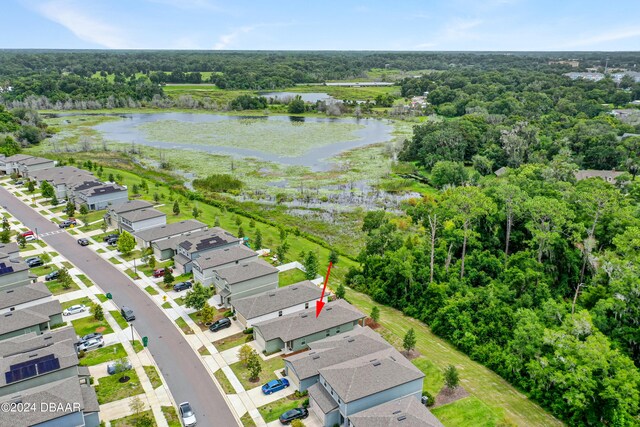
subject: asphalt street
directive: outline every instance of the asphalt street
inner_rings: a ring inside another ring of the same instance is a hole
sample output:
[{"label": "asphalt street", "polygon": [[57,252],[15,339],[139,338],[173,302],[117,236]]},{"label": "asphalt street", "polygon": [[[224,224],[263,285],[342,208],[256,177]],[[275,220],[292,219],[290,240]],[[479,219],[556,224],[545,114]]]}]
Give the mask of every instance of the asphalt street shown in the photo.
[{"label": "asphalt street", "polygon": [[[118,307],[125,305],[133,309],[137,319],[133,322],[134,328],[139,335],[149,337],[149,350],[161,371],[176,402],[189,401],[194,409],[199,426],[211,426],[230,427],[239,425],[222,395],[211,379],[209,373],[201,360],[190,347],[181,333],[159,307],[152,302],[144,290],[137,287],[127,276],[87,247],[80,246],[72,236],[65,232],[41,237],[44,241],[78,267],[106,293],[110,292],[113,296],[113,300]],[[45,218],[18,199],[4,188],[0,187],[0,204],[32,231],[36,229],[39,235],[60,230],[58,226]]]}]

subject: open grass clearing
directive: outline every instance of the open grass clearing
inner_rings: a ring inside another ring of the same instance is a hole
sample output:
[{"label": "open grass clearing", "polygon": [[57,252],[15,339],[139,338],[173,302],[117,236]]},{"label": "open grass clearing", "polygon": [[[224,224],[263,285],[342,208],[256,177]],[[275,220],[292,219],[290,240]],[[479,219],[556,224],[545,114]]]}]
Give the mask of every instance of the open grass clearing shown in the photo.
[{"label": "open grass clearing", "polygon": [[[140,383],[140,381],[134,369],[131,369],[115,375],[99,378],[95,389],[98,399],[99,404],[103,404],[123,399],[132,396],[144,393],[144,391]],[[122,376],[126,376],[130,377],[130,380],[124,383],[120,383],[119,380]]]},{"label": "open grass clearing", "polygon": [[431,409],[432,413],[446,426],[473,427],[494,427],[500,425],[510,425],[501,423],[502,417],[493,412],[490,408],[477,398],[478,397],[470,396],[445,405]]},{"label": "open grass clearing", "polygon": [[277,420],[281,414],[289,410],[299,407],[301,407],[305,399],[306,398],[298,399],[290,399],[286,397],[275,401],[269,404],[257,408],[260,413],[264,419],[266,423],[268,423]]},{"label": "open grass clearing", "polygon": [[212,343],[216,348],[220,352],[227,350],[231,348],[236,347],[249,342],[253,340],[252,334],[239,333],[213,342]]},{"label": "open grass clearing", "polygon": [[305,274],[306,273],[296,268],[279,273],[279,287],[283,287],[306,280]]},{"label": "open grass clearing", "polygon": [[83,336],[94,332],[98,332],[104,335],[108,334],[113,332],[113,330],[107,322],[106,320],[99,321],[94,319],[93,316],[87,316],[73,321],[71,322],[76,332],[79,336]]},{"label": "open grass clearing", "polygon": [[262,371],[258,380],[254,382],[249,380],[249,372],[240,361],[230,365],[230,367],[236,375],[246,391],[278,378],[274,372],[284,369],[284,362],[282,358],[278,357],[274,357],[265,361],[261,359]]},{"label": "open grass clearing", "polygon": [[85,366],[92,366],[107,362],[116,360],[128,356],[124,348],[121,343],[116,343],[118,344],[111,345],[87,352],[86,352],[84,357],[80,359],[80,365]]}]

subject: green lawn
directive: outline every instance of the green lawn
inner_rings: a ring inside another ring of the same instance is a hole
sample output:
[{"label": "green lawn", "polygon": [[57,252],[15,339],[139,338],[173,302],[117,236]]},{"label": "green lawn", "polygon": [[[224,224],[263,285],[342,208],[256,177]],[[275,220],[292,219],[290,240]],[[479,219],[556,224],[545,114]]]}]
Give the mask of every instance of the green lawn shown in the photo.
[{"label": "green lawn", "polygon": [[93,332],[99,332],[103,334],[113,333],[112,329],[109,325],[106,320],[100,321],[95,320],[93,316],[89,316],[79,319],[75,320],[71,322],[75,330],[78,335],[83,336]]},{"label": "green lawn", "polygon": [[99,301],[103,303],[107,301],[108,300],[106,296],[103,294],[96,294],[96,296],[99,300]]},{"label": "green lawn", "polygon": [[133,414],[125,417],[112,420],[110,422],[111,427],[134,427],[138,425],[139,420],[145,417],[149,418],[152,422],[149,427],[157,427],[153,414],[151,410],[147,410],[139,413],[140,414]]},{"label": "green lawn", "polygon": [[32,244],[27,244],[23,247],[25,248],[19,247],[19,251],[31,251],[36,249],[34,245]]},{"label": "green lawn", "polygon": [[253,340],[252,334],[239,333],[213,342],[214,346],[221,352],[229,349],[243,344],[249,342]]},{"label": "green lawn", "polygon": [[144,265],[143,264],[140,260],[142,256],[142,251],[140,250],[136,250],[126,255],[121,253],[120,254],[120,255],[123,259],[127,261],[131,261],[135,258],[137,260],[136,263],[140,265]]},{"label": "green lawn", "polygon": [[445,405],[430,410],[445,426],[478,427],[494,427],[500,424],[502,417],[493,412],[490,408],[473,395]]},{"label": "green lawn", "polygon": [[114,256],[109,259],[110,262],[116,265],[121,264],[123,263]]},{"label": "green lawn", "polygon": [[205,346],[201,346],[198,350],[198,353],[202,356],[211,355],[207,348]]},{"label": "green lawn", "polygon": [[48,252],[49,255],[52,259],[58,256],[59,254],[57,252],[53,251],[52,252]]},{"label": "green lawn", "polygon": [[249,381],[249,371],[239,362],[230,365],[231,369],[236,375],[246,390],[249,390],[277,378],[274,371],[284,369],[284,362],[282,358],[278,357],[274,357],[266,361],[261,360],[262,370],[259,380],[255,382]]},{"label": "green lawn", "polygon": [[68,270],[73,268],[74,266],[70,263],[66,261],[63,261],[62,264],[67,270],[68,268]]},{"label": "green lawn", "polygon": [[281,414],[289,410],[299,407],[301,407],[305,399],[292,400],[286,397],[268,404],[261,407],[257,408],[260,413],[264,419],[266,423],[268,423],[277,420]]},{"label": "green lawn", "polygon": [[[132,396],[145,393],[140,384],[140,381],[134,369],[131,369],[118,374],[98,379],[98,384],[95,388],[99,404],[103,404],[123,399]],[[117,380],[123,375],[131,377],[129,381],[125,383],[121,383]]]},{"label": "green lawn", "polygon": [[191,328],[182,317],[178,317],[175,321],[175,322],[185,334],[189,335],[190,334],[194,334],[194,332]]},{"label": "green lawn", "polygon": [[73,305],[80,304],[84,304],[89,310],[93,303],[88,297],[83,297],[81,298],[80,298],[61,303],[61,305],[63,310]]},{"label": "green lawn", "polygon": [[297,268],[278,273],[279,275],[279,287],[283,287],[306,280],[305,273]]},{"label": "green lawn", "polygon": [[69,288],[65,289],[60,281],[56,280],[46,281],[45,284],[50,291],[55,295],[63,294],[64,293],[74,291],[80,289],[78,285],[73,281],[71,281]]},{"label": "green lawn", "polygon": [[121,311],[113,310],[108,312],[114,317],[114,318],[120,327],[121,329],[125,330],[129,327],[129,323],[125,320],[120,312]]},{"label": "green lawn", "polygon": [[136,353],[138,353],[144,349],[144,347],[142,343],[138,340],[134,340],[134,341],[129,340],[129,341],[133,348]]},{"label": "green lawn", "polygon": [[109,346],[100,348],[92,351],[86,352],[84,357],[80,361],[80,365],[85,366],[90,366],[97,365],[102,363],[119,359],[127,356],[127,354],[123,347],[121,343],[119,343]]},{"label": "green lawn", "polygon": [[182,427],[182,425],[175,409],[173,406],[162,406],[161,409],[167,422],[169,427]]},{"label": "green lawn", "polygon": [[144,369],[152,385],[152,388],[155,389],[161,386],[163,383],[155,366],[143,366]]},{"label": "green lawn", "polygon": [[158,295],[159,292],[152,286],[150,285],[144,288],[150,295]]},{"label": "green lawn", "polygon": [[185,304],[184,299],[184,297],[181,297],[174,299],[174,302],[181,306],[183,306]]},{"label": "green lawn", "polygon": [[162,304],[162,308],[167,309],[171,308],[171,304],[169,302],[165,302]]},{"label": "green lawn", "polygon": [[256,427],[256,425],[255,423],[248,412],[244,414],[240,419],[241,422],[244,427]]},{"label": "green lawn", "polygon": [[428,392],[435,397],[443,387],[444,383],[443,374],[441,370],[436,366],[426,357],[420,357],[412,360],[412,363],[425,374],[425,377],[423,385],[423,390]]},{"label": "green lawn", "polygon": [[127,274],[131,279],[135,280],[140,278],[131,268],[125,270],[125,274]]},{"label": "green lawn", "polygon": [[227,377],[222,370],[223,369],[218,369],[214,374],[215,377],[218,382],[221,386],[225,394],[235,394],[236,392]]},{"label": "green lawn", "polygon": [[57,269],[56,265],[50,264],[42,266],[36,267],[30,269],[31,274],[33,274],[39,277],[46,275]]},{"label": "green lawn", "polygon": [[106,252],[107,251],[102,248],[98,248],[96,252],[101,254]]},{"label": "green lawn", "polygon": [[82,274],[78,274],[76,277],[87,287],[90,287],[94,285],[94,284],[86,275]]}]

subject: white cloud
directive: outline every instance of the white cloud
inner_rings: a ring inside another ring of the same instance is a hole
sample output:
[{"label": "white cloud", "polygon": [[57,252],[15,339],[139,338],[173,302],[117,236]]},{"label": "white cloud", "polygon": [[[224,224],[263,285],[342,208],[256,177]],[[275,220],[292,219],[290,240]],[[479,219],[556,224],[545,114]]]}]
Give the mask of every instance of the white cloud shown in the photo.
[{"label": "white cloud", "polygon": [[621,40],[636,37],[640,37],[640,27],[636,27],[634,28],[629,28],[606,32],[591,36],[587,36],[562,45],[561,48],[586,47],[597,45],[603,43]]},{"label": "white cloud", "polygon": [[208,0],[146,0],[152,3],[161,4],[171,6],[176,8],[185,9],[196,9],[216,11],[220,10],[220,7],[213,2]]},{"label": "white cloud", "polygon": [[227,34],[221,35],[218,41],[213,48],[215,50],[220,50],[227,49],[240,35],[248,33],[252,31],[257,27],[253,26],[244,26],[239,28],[238,28],[231,32]]},{"label": "white cloud", "polygon": [[470,30],[477,27],[483,23],[483,21],[479,19],[454,19],[446,24],[442,31],[442,39],[446,40],[457,39],[464,39],[475,38],[475,34],[471,33]]},{"label": "white cloud", "polygon": [[109,48],[116,49],[121,49],[132,48],[132,45],[128,42],[123,30],[112,25],[103,22],[77,9],[77,5],[71,1],[63,0],[52,0],[41,3],[34,4],[34,9],[44,17],[65,27],[80,39]]}]

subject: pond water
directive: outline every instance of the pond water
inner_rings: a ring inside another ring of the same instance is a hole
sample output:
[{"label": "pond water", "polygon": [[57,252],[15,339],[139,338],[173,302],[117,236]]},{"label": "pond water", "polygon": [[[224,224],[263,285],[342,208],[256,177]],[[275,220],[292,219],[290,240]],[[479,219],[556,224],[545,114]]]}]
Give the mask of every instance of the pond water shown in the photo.
[{"label": "pond water", "polygon": [[[329,159],[347,150],[391,140],[393,127],[387,122],[377,119],[335,118],[275,116],[242,116],[194,113],[147,113],[117,114],[123,120],[111,121],[94,126],[109,141],[140,144],[158,148],[196,150],[239,157],[249,157],[289,165],[305,166],[315,171],[330,170],[334,164]],[[244,143],[245,136],[255,140]],[[335,123],[336,132],[331,131]]]},{"label": "pond water", "polygon": [[268,98],[272,98],[277,99],[281,101],[290,98],[294,98],[299,95],[304,102],[315,103],[318,101],[327,101],[334,100],[334,98],[326,93],[305,93],[283,92],[269,92],[265,93],[260,93],[261,96]]}]

